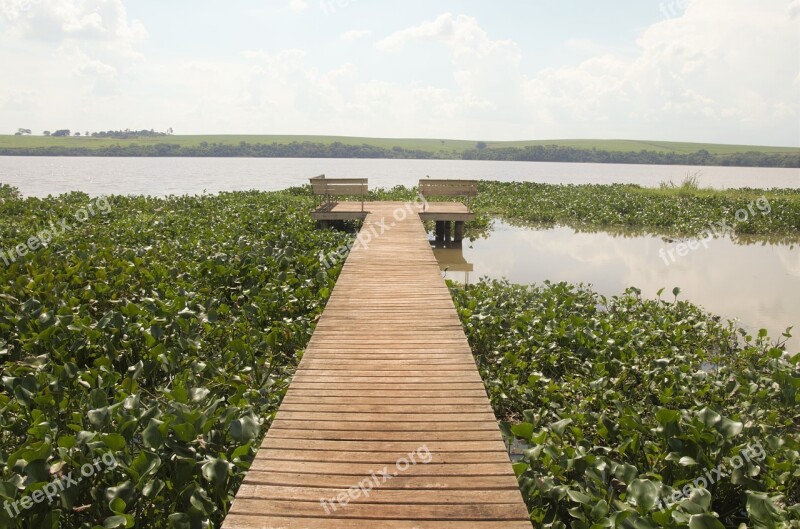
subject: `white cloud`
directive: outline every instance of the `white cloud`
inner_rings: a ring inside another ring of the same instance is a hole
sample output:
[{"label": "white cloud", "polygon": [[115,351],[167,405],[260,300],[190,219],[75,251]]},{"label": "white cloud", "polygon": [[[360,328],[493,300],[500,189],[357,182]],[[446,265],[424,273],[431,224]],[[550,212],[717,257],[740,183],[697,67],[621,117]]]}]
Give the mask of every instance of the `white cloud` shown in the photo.
[{"label": "white cloud", "polygon": [[12,33],[24,38],[49,42],[59,42],[69,39],[80,39],[84,41],[113,44],[120,48],[130,48],[147,38],[147,31],[139,21],[128,19],[126,8],[121,0],[0,0],[0,12],[5,16],[7,29]]},{"label": "white cloud", "polygon": [[[756,6],[748,0],[692,0],[678,16],[646,27],[627,50],[576,37],[563,43],[584,60],[538,71],[529,69],[520,44],[488,32],[475,17],[448,13],[378,38],[374,47],[345,45],[376,37],[368,28],[327,34],[332,53],[310,43],[309,48],[245,52],[236,57],[212,60],[186,54],[178,58],[142,55],[147,29],[128,15],[122,0],[40,0],[21,10],[22,0],[0,0],[0,61],[4,70],[4,83],[0,84],[0,116],[27,126],[54,128],[59,120],[74,127],[173,127],[182,132],[251,132],[448,137],[502,139],[576,137],[606,137],[716,141],[797,144],[800,137],[798,88],[800,77],[796,51],[800,48],[799,32],[800,0],[764,0]],[[367,68],[369,61],[384,62],[392,61],[392,76]],[[279,3],[306,9],[309,1]],[[347,60],[328,61],[343,51]],[[281,16],[296,20],[285,8]]]},{"label": "white cloud", "polygon": [[372,31],[368,30],[351,30],[341,35],[340,39],[346,42],[350,42],[358,40],[372,36]]},{"label": "white cloud", "polygon": [[673,135],[683,126],[698,142],[726,130],[728,141],[745,141],[747,136],[779,130],[772,141],[790,142],[793,119],[796,144],[798,129],[796,119],[798,108],[797,91],[791,86],[800,69],[795,61],[783,60],[787,51],[800,47],[800,37],[781,0],[771,0],[754,5],[746,0],[696,0],[690,3],[682,16],[655,24],[644,31],[637,41],[638,54],[632,59],[611,55],[595,57],[576,66],[547,70],[531,78],[527,85],[529,100],[542,104],[553,121],[596,123],[628,116],[609,131],[615,136],[638,137],[650,135],[654,122]]},{"label": "white cloud", "polygon": [[[518,114],[518,109],[513,109],[514,105],[522,104],[523,89],[523,79],[520,72],[522,53],[517,44],[509,40],[492,40],[473,17],[445,13],[433,21],[399,31],[378,42],[376,48],[385,52],[398,53],[411,41],[433,42],[445,46],[450,52],[454,78],[459,90],[452,94],[441,103],[447,107],[447,114],[459,113],[464,117],[505,121]],[[441,112],[444,108],[432,109]]]},{"label": "white cloud", "polygon": [[412,42],[443,45],[450,51],[456,90],[450,89],[443,99],[452,117],[461,119],[461,128],[469,137],[483,137],[490,120],[503,125],[503,137],[602,137],[676,139],[747,143],[754,135],[765,138],[762,142],[796,144],[800,139],[799,104],[796,88],[800,74],[797,60],[784,60],[787,51],[800,49],[800,33],[793,18],[800,12],[800,0],[793,0],[787,9],[785,0],[769,0],[755,5],[746,0],[696,0],[681,3],[684,13],[646,28],[637,39],[635,49],[620,53],[606,51],[591,41],[571,39],[564,44],[590,55],[579,64],[530,72],[522,69],[522,52],[514,41],[492,39],[475,18],[447,13],[431,21],[398,31],[377,42],[376,48],[387,53],[403,53]]}]

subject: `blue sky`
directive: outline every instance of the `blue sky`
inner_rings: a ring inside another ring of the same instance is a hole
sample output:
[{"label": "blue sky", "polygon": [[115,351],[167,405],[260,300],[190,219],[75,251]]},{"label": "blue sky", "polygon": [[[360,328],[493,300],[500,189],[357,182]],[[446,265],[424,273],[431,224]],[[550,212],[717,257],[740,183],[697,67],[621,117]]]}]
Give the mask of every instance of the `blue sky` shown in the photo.
[{"label": "blue sky", "polygon": [[620,138],[800,146],[800,0],[752,0],[484,1],[273,0],[263,1],[0,0],[0,57],[4,81],[0,86],[0,121],[8,134],[17,128],[50,129],[174,128],[176,133],[311,134],[486,139]]}]

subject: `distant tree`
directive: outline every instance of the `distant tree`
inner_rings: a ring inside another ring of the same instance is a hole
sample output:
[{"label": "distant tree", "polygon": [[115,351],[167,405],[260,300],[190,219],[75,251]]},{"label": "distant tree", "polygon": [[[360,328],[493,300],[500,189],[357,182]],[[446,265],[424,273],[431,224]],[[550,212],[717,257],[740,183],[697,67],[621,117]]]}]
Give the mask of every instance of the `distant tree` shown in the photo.
[{"label": "distant tree", "polygon": [[84,135],[88,137],[89,135],[90,137],[90,132],[88,131],[86,131]]},{"label": "distant tree", "polygon": [[167,129],[167,133],[168,135],[172,135],[173,133],[173,128],[171,127]]},{"label": "distant tree", "polygon": [[46,136],[50,136],[51,134],[51,132],[46,130],[47,131],[43,131],[43,135]]},{"label": "distant tree", "polygon": [[18,136],[22,136],[22,133],[21,132],[17,132],[13,135]]},{"label": "distant tree", "polygon": [[28,135],[32,134],[31,129],[19,128],[17,132],[18,132],[18,135]]},{"label": "distant tree", "polygon": [[487,143],[482,141],[478,142],[477,141],[476,148],[479,149],[486,149],[487,147]]},{"label": "distant tree", "polygon": [[74,136],[78,136],[77,137],[81,136],[81,133],[77,131],[74,134]]},{"label": "distant tree", "polygon": [[70,136],[72,132],[68,129],[60,129],[52,133],[52,136],[61,137]]}]

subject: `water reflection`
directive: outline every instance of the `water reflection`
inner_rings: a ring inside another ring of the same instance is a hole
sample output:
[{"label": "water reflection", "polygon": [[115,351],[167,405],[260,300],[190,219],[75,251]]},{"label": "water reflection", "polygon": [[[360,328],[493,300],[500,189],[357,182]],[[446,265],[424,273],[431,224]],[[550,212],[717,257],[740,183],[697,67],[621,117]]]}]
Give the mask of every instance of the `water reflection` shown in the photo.
[{"label": "water reflection", "polygon": [[434,254],[442,270],[447,278],[457,280],[463,284],[470,285],[470,275],[474,270],[474,265],[466,260],[464,255],[462,242],[437,243],[431,240],[431,245]]},{"label": "water reflection", "polygon": [[[643,296],[654,297],[662,287],[668,294],[675,287],[681,287],[681,299],[687,299],[724,318],[738,318],[742,326],[750,330],[767,328],[774,339],[793,324],[800,335],[800,248],[796,243],[772,244],[745,238],[736,241],[725,238],[710,240],[707,248],[702,246],[666,264],[658,251],[675,250],[680,241],[649,235],[636,235],[629,231],[617,233],[578,231],[567,227],[539,228],[513,226],[503,221],[496,221],[489,237],[464,243],[463,260],[474,265],[474,277],[505,278],[519,284],[540,283],[544,280],[591,284],[594,290],[606,296],[618,295],[631,285],[641,289]],[[790,342],[790,351],[800,351],[800,336],[794,336]],[[448,271],[445,277],[458,281],[464,280],[460,272]]]}]

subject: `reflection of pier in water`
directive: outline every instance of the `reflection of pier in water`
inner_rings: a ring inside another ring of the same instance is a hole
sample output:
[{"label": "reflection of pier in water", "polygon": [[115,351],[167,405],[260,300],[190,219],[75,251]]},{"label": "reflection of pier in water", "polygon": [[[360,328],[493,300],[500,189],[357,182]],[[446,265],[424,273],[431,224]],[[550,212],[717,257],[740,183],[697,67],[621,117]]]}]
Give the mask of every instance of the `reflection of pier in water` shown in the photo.
[{"label": "reflection of pier in water", "polygon": [[432,249],[440,268],[444,272],[463,272],[464,276],[463,285],[469,285],[470,273],[474,271],[474,265],[466,261],[463,252],[462,242],[441,242],[431,241],[431,245]]}]

